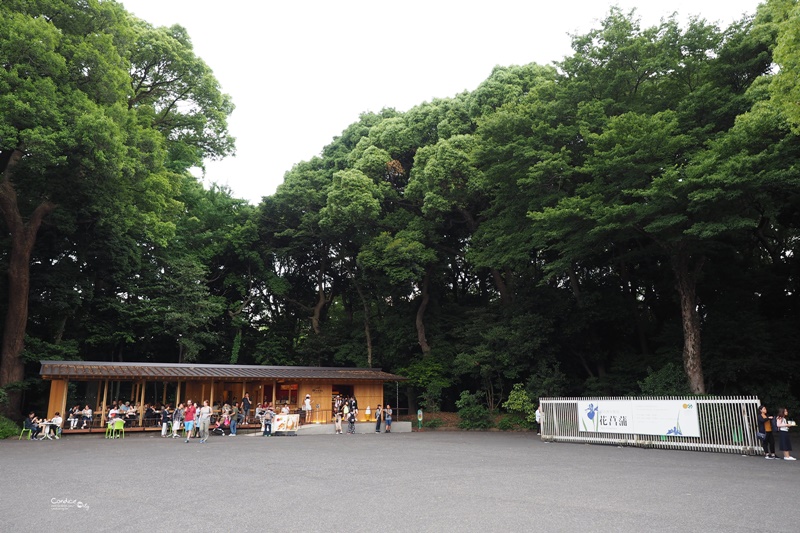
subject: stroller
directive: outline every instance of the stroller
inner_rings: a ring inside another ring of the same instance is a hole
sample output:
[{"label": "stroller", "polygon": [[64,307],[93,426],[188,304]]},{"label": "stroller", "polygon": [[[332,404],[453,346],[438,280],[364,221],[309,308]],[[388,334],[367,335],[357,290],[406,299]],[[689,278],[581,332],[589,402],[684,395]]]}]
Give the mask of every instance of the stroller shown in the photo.
[{"label": "stroller", "polygon": [[226,415],[223,415],[222,420],[216,419],[209,433],[215,435],[224,436],[230,434],[230,417]]}]

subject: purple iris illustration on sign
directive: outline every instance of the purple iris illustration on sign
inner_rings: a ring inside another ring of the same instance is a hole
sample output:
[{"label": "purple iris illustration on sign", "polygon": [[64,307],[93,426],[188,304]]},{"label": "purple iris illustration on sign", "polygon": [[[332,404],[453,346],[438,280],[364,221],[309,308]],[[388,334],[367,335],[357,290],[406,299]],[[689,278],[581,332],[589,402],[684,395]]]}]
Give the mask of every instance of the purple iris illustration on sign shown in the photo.
[{"label": "purple iris illustration on sign", "polygon": [[[588,419],[594,423],[594,431],[597,431],[598,423],[600,418],[596,416],[599,411],[599,405],[595,406],[596,405],[590,403],[588,407],[585,410],[587,414]],[[586,426],[584,419],[582,421],[584,427],[584,431],[589,431]]]},{"label": "purple iris illustration on sign", "polygon": [[666,434],[668,436],[672,435],[675,436],[682,436],[682,432],[680,426],[680,413],[681,411],[679,409],[676,424],[673,428],[668,430]]}]

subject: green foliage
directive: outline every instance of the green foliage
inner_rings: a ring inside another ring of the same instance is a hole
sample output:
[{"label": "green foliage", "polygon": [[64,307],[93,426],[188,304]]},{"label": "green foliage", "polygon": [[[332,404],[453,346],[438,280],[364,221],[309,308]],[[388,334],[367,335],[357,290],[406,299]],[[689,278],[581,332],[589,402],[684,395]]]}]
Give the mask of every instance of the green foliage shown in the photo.
[{"label": "green foliage", "polygon": [[642,394],[648,396],[682,396],[691,394],[690,388],[686,379],[686,374],[680,366],[670,361],[656,372],[649,368],[647,377],[638,382]]},{"label": "green foliage", "polygon": [[530,430],[534,425],[524,417],[517,414],[507,414],[500,418],[497,424],[498,429],[505,431],[522,430]]},{"label": "green foliage", "polygon": [[423,420],[422,426],[425,428],[434,429],[440,427],[444,425],[444,421],[439,418],[428,418]]},{"label": "green foliage", "polygon": [[790,417],[796,420],[800,417],[800,400],[787,383],[780,381],[773,381],[758,388],[755,392],[760,400],[761,404],[767,406],[770,414],[774,414],[781,406],[789,409]]},{"label": "green foliage", "polygon": [[528,428],[535,420],[536,406],[522,383],[515,383],[507,401],[502,404],[503,408],[513,414],[513,424],[525,424]]},{"label": "green foliage", "polygon": [[491,412],[482,401],[482,394],[478,393],[471,393],[468,391],[462,391],[459,399],[456,403],[460,420],[458,425],[463,429],[487,429],[493,427],[493,422],[491,418]]},{"label": "green foliage", "polygon": [[447,373],[442,363],[431,357],[426,357],[417,360],[407,367],[400,370],[403,374],[415,388],[422,391],[419,397],[421,406],[425,411],[436,412],[440,410],[440,404],[442,391],[451,385],[451,380],[447,378]]},{"label": "green foliage", "polygon": [[[0,3],[0,78],[0,175],[17,149],[24,150],[11,179],[21,220],[28,220],[43,197],[59,202],[41,226],[30,260],[29,319],[23,361],[27,371],[12,391],[35,390],[37,360],[57,358],[351,366],[372,365],[407,376],[409,391],[429,413],[459,405],[466,427],[484,427],[499,404],[509,412],[499,423],[504,428],[525,427],[539,398],[572,394],[679,394],[686,391],[681,348],[699,362],[694,384],[722,394],[759,394],[771,404],[795,405],[800,392],[790,377],[800,372],[797,350],[800,187],[797,96],[797,1],[772,0],[725,30],[696,19],[681,27],[676,16],[649,27],[615,7],[593,30],[573,37],[573,53],[557,66],[499,66],[472,92],[420,104],[405,112],[389,109],[361,115],[315,157],[290,168],[278,190],[254,208],[217,185],[207,189],[186,172],[189,167],[233,152],[226,121],[232,107],[181,27],[157,28],[131,17],[118,2],[9,2]],[[0,272],[9,270],[12,243],[8,217],[2,217]],[[2,285],[0,302],[7,302],[9,286]]]},{"label": "green foliage", "polygon": [[0,440],[13,437],[18,437],[21,431],[21,427],[12,421],[5,417],[0,415]]},{"label": "green foliage", "polygon": [[560,369],[560,363],[551,363],[544,361],[540,361],[536,371],[530,378],[526,387],[527,392],[532,401],[544,397],[556,397],[563,396],[567,390],[567,376]]}]

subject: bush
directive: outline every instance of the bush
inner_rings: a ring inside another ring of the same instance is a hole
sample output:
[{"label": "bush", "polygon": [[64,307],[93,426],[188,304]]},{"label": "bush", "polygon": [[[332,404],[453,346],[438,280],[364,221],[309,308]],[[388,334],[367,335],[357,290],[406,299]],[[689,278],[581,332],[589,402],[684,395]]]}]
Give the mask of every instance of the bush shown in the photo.
[{"label": "bush", "polygon": [[500,430],[506,431],[523,430],[528,430],[533,426],[522,417],[515,414],[509,414],[504,416],[498,421],[497,426]]},{"label": "bush", "polygon": [[16,424],[12,421],[6,417],[0,416],[0,439],[5,439],[11,437],[17,437],[20,433],[21,427]]},{"label": "bush", "polygon": [[521,382],[514,385],[507,401],[503,403],[503,407],[509,411],[514,417],[520,421],[519,424],[527,428],[531,428],[535,422],[535,417],[536,407]]},{"label": "bush", "polygon": [[648,396],[681,396],[690,395],[691,393],[686,375],[682,367],[674,363],[670,362],[657,371],[653,371],[652,368],[648,368],[648,375],[644,380],[637,382],[643,395]]},{"label": "bush", "polygon": [[440,427],[444,425],[444,421],[442,419],[438,418],[431,418],[433,419],[423,420],[423,427],[426,428],[434,429]]},{"label": "bush", "polygon": [[458,409],[458,414],[460,418],[459,427],[463,429],[487,429],[492,427],[493,423],[491,419],[491,414],[488,408],[480,402],[480,394],[472,394],[467,391],[462,391],[460,398],[456,403]]}]

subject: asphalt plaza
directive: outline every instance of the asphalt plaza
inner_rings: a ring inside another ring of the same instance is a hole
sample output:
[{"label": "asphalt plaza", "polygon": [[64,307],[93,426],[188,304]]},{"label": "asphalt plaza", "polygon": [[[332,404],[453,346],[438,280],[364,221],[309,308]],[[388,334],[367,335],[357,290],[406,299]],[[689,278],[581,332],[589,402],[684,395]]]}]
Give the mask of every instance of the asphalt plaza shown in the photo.
[{"label": "asphalt plaza", "polygon": [[499,531],[640,532],[646,530],[693,532],[799,531],[795,508],[800,486],[800,463],[728,454],[657,450],[591,445],[543,443],[532,433],[475,432],[424,432],[416,433],[337,435],[303,435],[292,437],[213,437],[205,444],[144,434],[108,441],[100,435],[74,435],[53,442],[0,441],[0,509],[4,531],[256,531],[457,532]]}]

